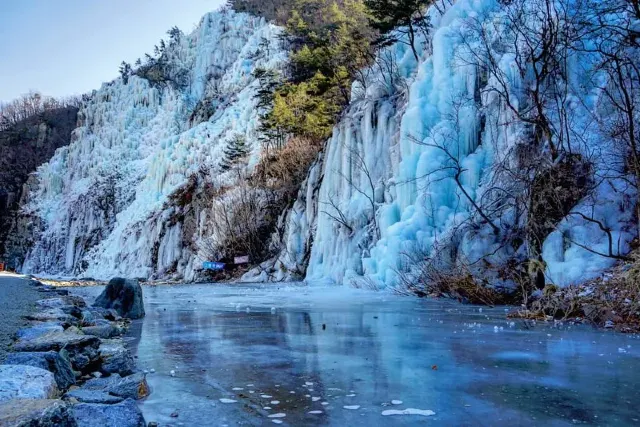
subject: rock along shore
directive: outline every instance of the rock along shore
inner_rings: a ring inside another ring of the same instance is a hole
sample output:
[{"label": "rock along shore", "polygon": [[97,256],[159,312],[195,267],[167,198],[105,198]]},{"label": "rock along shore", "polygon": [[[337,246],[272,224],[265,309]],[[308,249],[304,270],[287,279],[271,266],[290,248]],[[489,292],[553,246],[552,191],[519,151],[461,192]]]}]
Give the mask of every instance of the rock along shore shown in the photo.
[{"label": "rock along shore", "polygon": [[[3,304],[13,306],[18,318],[6,332],[13,334],[15,339],[0,366],[0,427],[33,425],[37,426],[144,427],[146,423],[135,401],[149,395],[145,374],[137,371],[134,361],[122,338],[130,322],[115,309],[89,306],[83,298],[69,295],[68,291],[44,285],[31,277],[0,277],[0,288],[6,284],[10,289],[8,295],[13,295],[16,287],[24,294],[22,299],[4,300]],[[15,330],[24,319],[28,321],[27,325]],[[139,287],[135,281],[128,285],[133,288]],[[137,297],[141,304],[141,292]],[[0,289],[0,297],[5,297]]]}]

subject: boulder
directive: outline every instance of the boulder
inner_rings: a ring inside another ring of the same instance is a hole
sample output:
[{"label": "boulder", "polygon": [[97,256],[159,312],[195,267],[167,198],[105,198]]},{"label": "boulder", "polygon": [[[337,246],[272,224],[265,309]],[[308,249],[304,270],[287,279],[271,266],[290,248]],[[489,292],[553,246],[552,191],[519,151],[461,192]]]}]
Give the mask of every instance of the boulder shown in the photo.
[{"label": "boulder", "polygon": [[70,314],[66,313],[60,308],[51,308],[53,309],[48,309],[25,316],[29,320],[43,322],[58,322],[70,325],[77,322],[76,318]]},{"label": "boulder", "polygon": [[100,338],[107,339],[115,337],[122,334],[123,331],[118,327],[109,322],[110,323],[91,326],[87,326],[82,328],[83,332],[88,335],[92,335],[96,336]]},{"label": "boulder", "polygon": [[144,417],[133,400],[128,399],[120,403],[114,404],[106,404],[80,403],[73,406],[71,412],[78,426],[87,427],[146,427]]},{"label": "boulder", "polygon": [[144,373],[137,373],[130,376],[122,377],[118,374],[114,374],[108,377],[96,378],[88,380],[81,388],[82,390],[101,391],[116,396],[124,398],[141,399],[149,395],[149,389]]},{"label": "boulder", "polygon": [[113,278],[102,293],[96,300],[93,306],[109,309],[115,309],[120,316],[135,319],[141,318],[145,315],[143,303],[142,289],[138,281],[121,278]]},{"label": "boulder", "polygon": [[130,375],[134,372],[135,362],[128,349],[124,345],[122,341],[110,340],[104,340],[99,347],[100,355],[102,362],[100,371],[105,374],[119,374],[122,376]]},{"label": "boulder", "polygon": [[5,361],[5,364],[14,365],[25,365],[32,366],[47,370],[53,373],[58,389],[65,390],[75,383],[75,376],[72,367],[65,350],[58,352],[53,351],[45,352],[21,352],[9,354]]},{"label": "boulder", "polygon": [[75,399],[79,402],[84,403],[89,403],[112,404],[119,403],[125,400],[121,397],[115,396],[102,391],[79,389],[77,389],[66,393],[65,398],[70,399]]},{"label": "boulder", "polygon": [[56,308],[62,308],[68,306],[75,306],[81,308],[85,308],[86,304],[83,298],[78,296],[61,296],[59,297],[49,298],[36,301],[36,304],[41,308],[47,309]]},{"label": "boulder", "polygon": [[0,401],[4,401],[14,399],[48,399],[57,397],[58,390],[56,384],[54,376],[51,372],[37,367],[22,365],[0,365]]},{"label": "boulder", "polygon": [[82,372],[90,372],[90,365],[99,360],[99,351],[100,339],[95,336],[78,333],[76,328],[70,328],[63,332],[52,332],[27,340],[22,339],[18,341],[13,345],[13,349],[18,352],[32,352],[59,351],[64,348],[68,353],[73,369]]},{"label": "boulder", "polygon": [[45,322],[34,324],[33,326],[22,328],[17,331],[16,336],[19,339],[26,340],[30,340],[46,334],[52,332],[61,332],[65,330],[60,323],[56,322]]},{"label": "boulder", "polygon": [[7,427],[77,427],[77,424],[71,413],[66,403],[60,400],[42,399],[14,399],[0,402],[0,426]]}]

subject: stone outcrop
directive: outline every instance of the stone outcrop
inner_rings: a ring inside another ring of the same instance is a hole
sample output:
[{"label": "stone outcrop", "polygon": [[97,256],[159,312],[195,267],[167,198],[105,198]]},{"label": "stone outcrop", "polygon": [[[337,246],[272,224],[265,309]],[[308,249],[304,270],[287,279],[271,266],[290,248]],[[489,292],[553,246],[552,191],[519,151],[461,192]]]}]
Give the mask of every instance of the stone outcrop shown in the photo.
[{"label": "stone outcrop", "polygon": [[145,427],[146,424],[143,416],[133,400],[129,399],[120,403],[114,404],[80,403],[73,406],[72,411],[73,416],[79,426],[88,427]]},{"label": "stone outcrop", "polygon": [[141,318],[145,315],[143,302],[142,289],[138,281],[129,279],[119,278],[112,278],[102,294],[98,297],[93,305],[96,307],[100,307],[108,309],[115,309],[120,316],[132,319],[136,319]]},{"label": "stone outcrop", "polygon": [[57,352],[53,351],[43,352],[22,352],[9,354],[4,363],[11,365],[27,365],[43,369],[53,373],[57,386],[61,390],[65,390],[76,383],[75,376],[71,364],[65,350]]},{"label": "stone outcrop", "polygon": [[28,196],[29,176],[36,168],[50,159],[58,148],[68,145],[72,138],[72,132],[76,127],[78,108],[69,107],[47,111],[26,120],[0,132],[0,202],[0,259],[5,259],[10,267],[19,268],[33,239],[37,226],[28,215],[19,212],[19,208]]},{"label": "stone outcrop", "polygon": [[49,399],[57,397],[58,391],[55,379],[53,374],[47,370],[31,366],[21,365],[0,365],[0,401],[15,399]]},{"label": "stone outcrop", "polygon": [[14,399],[0,403],[0,426],[21,427],[25,426],[34,427],[77,427],[78,425],[70,413],[68,405],[64,402],[59,400],[43,399]]}]

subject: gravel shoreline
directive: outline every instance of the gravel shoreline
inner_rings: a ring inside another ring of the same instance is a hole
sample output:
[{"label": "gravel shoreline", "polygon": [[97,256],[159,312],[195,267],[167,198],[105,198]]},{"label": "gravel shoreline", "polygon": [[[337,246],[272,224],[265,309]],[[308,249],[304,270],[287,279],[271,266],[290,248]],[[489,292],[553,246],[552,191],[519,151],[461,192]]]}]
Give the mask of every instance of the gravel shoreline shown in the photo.
[{"label": "gravel shoreline", "polygon": [[0,312],[2,315],[2,321],[0,321],[0,363],[6,358],[9,346],[14,340],[14,336],[17,330],[28,324],[28,320],[24,316],[34,313],[37,309],[36,308],[35,302],[43,297],[30,278],[24,276],[5,274],[0,274]]}]

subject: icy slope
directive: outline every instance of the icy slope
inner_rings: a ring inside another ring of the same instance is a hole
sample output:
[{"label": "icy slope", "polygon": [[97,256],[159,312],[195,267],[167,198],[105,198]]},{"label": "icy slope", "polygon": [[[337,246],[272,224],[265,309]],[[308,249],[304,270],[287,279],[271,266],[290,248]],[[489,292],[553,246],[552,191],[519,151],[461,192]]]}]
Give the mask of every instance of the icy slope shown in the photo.
[{"label": "icy slope", "polygon": [[[458,0],[441,14],[431,8],[432,33],[429,40],[421,40],[421,60],[417,63],[405,44],[393,45],[389,51],[398,64],[398,73],[405,78],[407,87],[391,98],[381,76],[372,75],[365,98],[352,103],[327,145],[323,167],[323,179],[315,209],[319,212],[314,223],[293,221],[288,236],[287,253],[281,256],[279,268],[303,257],[289,252],[312,236],[313,243],[306,278],[311,282],[330,280],[336,283],[381,287],[398,285],[400,272],[410,271],[409,260],[429,256],[437,245],[472,263],[484,257],[491,262],[523,248],[503,248],[487,227],[453,237],[456,229],[477,214],[462,189],[478,204],[487,203],[483,197],[489,188],[507,190],[509,183],[496,179],[496,165],[513,161],[507,157],[525,133],[525,128],[491,90],[498,82],[481,74],[474,62],[480,49],[477,40],[469,36],[472,25],[500,22],[504,19],[504,6],[490,0]],[[591,278],[615,261],[594,252],[607,253],[608,237],[597,225],[574,214],[565,218],[544,242],[542,255],[549,281],[562,285]],[[572,132],[581,142],[580,153],[586,156],[596,148],[602,150],[605,144],[593,128],[592,111],[596,108],[597,92],[587,75],[592,59],[586,56],[570,58],[567,64],[570,83],[567,103],[572,119]],[[631,193],[623,189],[621,180],[607,179],[597,188],[594,196],[578,204],[573,211],[587,213],[608,226],[619,253],[626,252],[634,230],[628,226],[632,211]],[[522,102],[522,78],[518,73],[513,54],[497,42],[509,39],[510,35],[494,32],[500,26],[484,25],[496,49],[492,53],[507,81],[513,104]],[[516,226],[513,211],[507,210],[494,221],[504,229]],[[461,163],[460,187],[449,170],[452,163],[443,147]],[[596,172],[603,173],[606,167],[602,159],[593,159]],[[295,212],[295,218],[307,218],[303,212]]]},{"label": "icy slope", "polygon": [[[255,136],[258,114],[253,97],[256,85],[251,73],[257,67],[280,68],[286,57],[277,40],[279,29],[259,18],[227,11],[207,14],[193,33],[167,47],[168,62],[173,69],[186,73],[186,85],[155,84],[134,75],[126,83],[120,78],[102,86],[81,111],[81,126],[75,130],[73,143],[57,152],[55,156],[36,173],[40,183],[31,198],[33,202],[25,208],[42,221],[43,227],[24,264],[24,271],[66,275],[82,274],[97,277],[109,277],[115,274],[145,277],[170,270],[184,274],[194,255],[183,241],[180,222],[166,208],[168,195],[187,182],[188,177],[203,167],[216,168],[220,161],[222,150],[229,139],[238,134],[244,135],[253,148],[251,164],[260,153]],[[197,106],[203,103],[214,112],[209,120],[192,127],[190,119]]]}]

